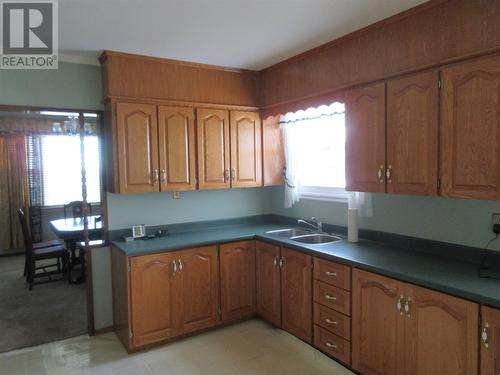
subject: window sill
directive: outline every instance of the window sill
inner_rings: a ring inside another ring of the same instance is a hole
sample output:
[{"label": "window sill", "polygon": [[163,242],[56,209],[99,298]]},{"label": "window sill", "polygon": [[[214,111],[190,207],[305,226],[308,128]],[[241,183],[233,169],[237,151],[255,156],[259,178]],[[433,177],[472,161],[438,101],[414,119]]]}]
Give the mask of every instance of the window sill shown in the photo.
[{"label": "window sill", "polygon": [[320,195],[306,194],[300,194],[300,199],[311,200],[324,201],[342,203],[348,203],[348,199],[347,197],[339,196]]},{"label": "window sill", "polygon": [[300,199],[313,200],[333,202],[342,203],[348,203],[348,193],[342,188],[336,188],[314,187],[309,186],[307,187],[301,187],[299,193]]}]

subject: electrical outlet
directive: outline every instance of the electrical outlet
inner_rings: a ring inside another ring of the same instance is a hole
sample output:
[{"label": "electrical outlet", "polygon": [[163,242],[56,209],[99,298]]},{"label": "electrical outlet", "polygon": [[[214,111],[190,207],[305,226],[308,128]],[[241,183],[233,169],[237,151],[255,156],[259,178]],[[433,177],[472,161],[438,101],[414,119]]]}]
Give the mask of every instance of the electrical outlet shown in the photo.
[{"label": "electrical outlet", "polygon": [[180,193],[179,191],[175,191],[173,192],[172,193],[172,199],[180,199],[181,197]]},{"label": "electrical outlet", "polygon": [[492,224],[495,225],[500,225],[500,213],[493,213],[492,216]]}]

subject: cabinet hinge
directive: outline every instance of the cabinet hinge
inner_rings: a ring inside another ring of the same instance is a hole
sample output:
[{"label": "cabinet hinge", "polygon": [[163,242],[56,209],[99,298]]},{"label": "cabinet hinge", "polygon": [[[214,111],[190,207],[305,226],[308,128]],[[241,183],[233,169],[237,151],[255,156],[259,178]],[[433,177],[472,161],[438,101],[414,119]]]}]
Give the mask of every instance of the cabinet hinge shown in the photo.
[{"label": "cabinet hinge", "polygon": [[129,334],[129,338],[132,339],[133,337],[133,333],[130,329]]},{"label": "cabinet hinge", "polygon": [[442,80],[440,79],[438,79],[438,88],[441,89],[442,89],[443,85]]}]

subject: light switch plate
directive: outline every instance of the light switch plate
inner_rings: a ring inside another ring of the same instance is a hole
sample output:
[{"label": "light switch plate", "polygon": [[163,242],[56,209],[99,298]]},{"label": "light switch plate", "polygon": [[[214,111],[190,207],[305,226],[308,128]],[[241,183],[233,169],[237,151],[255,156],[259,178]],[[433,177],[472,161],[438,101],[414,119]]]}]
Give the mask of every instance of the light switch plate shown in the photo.
[{"label": "light switch plate", "polygon": [[173,192],[172,193],[172,199],[180,199],[181,197],[180,193],[179,191],[175,191]]}]

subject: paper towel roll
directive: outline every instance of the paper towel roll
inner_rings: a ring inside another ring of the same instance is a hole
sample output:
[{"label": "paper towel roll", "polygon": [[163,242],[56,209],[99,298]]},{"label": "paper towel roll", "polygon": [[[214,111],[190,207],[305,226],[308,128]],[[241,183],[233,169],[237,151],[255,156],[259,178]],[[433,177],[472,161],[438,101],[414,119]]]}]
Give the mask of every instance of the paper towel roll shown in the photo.
[{"label": "paper towel roll", "polygon": [[351,242],[358,242],[358,209],[356,208],[348,208],[348,218],[347,222],[348,232],[348,241]]}]

